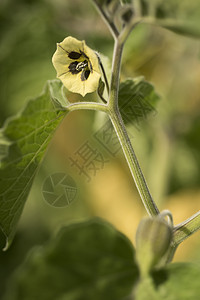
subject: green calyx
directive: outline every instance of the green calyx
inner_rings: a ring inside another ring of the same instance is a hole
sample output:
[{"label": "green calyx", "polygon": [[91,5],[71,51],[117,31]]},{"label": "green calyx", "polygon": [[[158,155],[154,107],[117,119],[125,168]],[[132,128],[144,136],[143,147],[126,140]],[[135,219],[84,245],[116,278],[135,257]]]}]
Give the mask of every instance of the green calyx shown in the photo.
[{"label": "green calyx", "polygon": [[172,231],[172,227],[166,222],[164,218],[160,216],[155,216],[157,217],[151,218],[150,217],[142,219],[138,227],[136,235],[136,254],[137,262],[139,266],[141,275],[144,277],[148,275],[152,268],[159,264],[169,248],[172,241],[173,232]]}]

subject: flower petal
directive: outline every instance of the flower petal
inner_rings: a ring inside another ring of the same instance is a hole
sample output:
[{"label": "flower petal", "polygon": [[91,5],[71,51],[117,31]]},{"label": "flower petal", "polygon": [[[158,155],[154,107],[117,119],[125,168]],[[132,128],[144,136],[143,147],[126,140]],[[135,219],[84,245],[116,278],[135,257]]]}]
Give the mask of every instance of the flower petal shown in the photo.
[{"label": "flower petal", "polygon": [[[57,44],[57,49],[52,58],[53,64],[57,72],[57,77],[62,81],[64,85],[69,91],[81,94],[83,97],[88,93],[94,92],[98,87],[99,81],[101,74],[99,67],[98,58],[95,52],[86,45],[84,41],[80,41],[70,36],[66,38],[61,42]],[[72,74],[69,68],[70,64],[80,62],[88,61],[87,67],[78,69],[78,73]]]}]

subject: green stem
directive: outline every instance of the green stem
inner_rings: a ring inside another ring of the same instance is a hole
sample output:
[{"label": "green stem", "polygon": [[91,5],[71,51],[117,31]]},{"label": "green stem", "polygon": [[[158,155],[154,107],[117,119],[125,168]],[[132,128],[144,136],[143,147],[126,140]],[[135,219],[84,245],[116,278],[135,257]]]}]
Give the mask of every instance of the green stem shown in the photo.
[{"label": "green stem", "polygon": [[166,263],[167,263],[171,262],[174,256],[176,250],[179,244],[185,240],[187,238],[198,230],[200,229],[200,211],[199,211],[191,217],[185,221],[174,227],[173,232],[173,241],[170,247],[166,257]]},{"label": "green stem", "polygon": [[115,42],[113,54],[112,71],[111,82],[110,87],[109,104],[110,110],[112,110],[118,107],[118,99],[119,83],[120,71],[121,63],[123,48],[124,44],[119,42],[116,38]]},{"label": "green stem", "polygon": [[118,41],[121,43],[125,43],[125,42],[132,31],[136,26],[142,22],[142,19],[139,17],[135,18],[132,18],[130,22],[124,27],[120,34],[118,38]]},{"label": "green stem", "polygon": [[166,257],[166,263],[167,263],[171,262],[174,256],[176,250],[179,244],[185,240],[187,238],[198,230],[200,229],[200,211],[199,211],[191,217],[185,221],[181,223],[173,228],[173,242],[172,242]]},{"label": "green stem", "polygon": [[70,111],[81,110],[83,109],[88,110],[96,110],[101,111],[107,113],[108,113],[108,106],[106,104],[91,102],[76,102],[78,103],[73,103],[67,106],[66,109]]},{"label": "green stem", "polygon": [[109,106],[109,115],[120,143],[132,175],[135,183],[144,205],[148,213],[152,216],[155,216],[160,213],[152,198],[148,188],[144,177],[140,167],[136,156],[129,138],[123,121],[120,114],[118,106],[119,79],[120,75],[120,69],[123,49],[124,43],[124,38],[126,39],[128,35],[128,31],[121,39],[116,39],[115,42],[113,58],[112,71],[110,94],[108,106]]},{"label": "green stem", "polygon": [[198,230],[200,229],[200,211],[198,211],[198,212],[188,219],[182,223],[174,227],[174,241],[175,245],[177,245],[179,244],[187,238]]},{"label": "green stem", "polygon": [[112,74],[111,79],[109,100],[108,104],[101,104],[97,103],[85,102],[71,104],[66,108],[71,111],[79,109],[92,109],[102,111],[108,113],[117,135],[129,167],[137,188],[147,212],[152,216],[155,216],[159,214],[159,211],[157,207],[152,198],[140,167],[136,156],[129,138],[123,121],[120,114],[118,106],[118,101],[119,83],[121,62],[124,43],[133,27],[136,23],[128,25],[127,30],[123,31],[117,39],[115,34],[115,41],[113,57],[112,70]]},{"label": "green stem", "polygon": [[135,15],[139,17],[142,15],[142,12],[140,0],[135,0],[133,4],[134,6]]},{"label": "green stem", "polygon": [[119,34],[119,33],[115,25],[109,18],[102,7],[101,6],[96,0],[93,0],[94,3],[99,13],[104,21],[108,27],[110,31],[114,38],[116,38]]},{"label": "green stem", "polygon": [[[129,138],[123,121],[120,114],[118,104],[119,81],[122,53],[124,44],[130,33],[135,26],[142,21],[141,19],[141,7],[140,0],[135,0],[135,5],[136,17],[131,20],[123,29],[120,33],[113,22],[110,19],[96,0],[93,0],[96,6],[111,32],[114,38],[115,42],[113,58],[111,82],[110,89],[109,100],[108,104],[86,103],[80,103],[72,104],[68,107],[70,111],[78,109],[93,109],[102,111],[108,113],[117,135],[129,167],[139,193],[147,212],[152,216],[160,214],[158,209],[152,198],[146,182]],[[174,239],[168,254],[168,260],[171,260],[178,245],[185,239],[200,228],[200,211],[184,222],[175,227],[174,228]],[[162,26],[171,27],[178,25],[170,20],[164,21],[157,20],[153,17],[144,17],[143,21],[152,24],[158,23]],[[171,223],[173,223],[172,216],[167,211],[167,216],[171,217]],[[151,7],[153,13],[154,15],[154,7]]]},{"label": "green stem", "polygon": [[136,156],[129,138],[124,124],[119,111],[114,111],[116,112],[110,112],[110,118],[115,130],[119,140],[126,159],[135,183],[141,198],[145,207],[147,211],[151,216],[155,216],[159,214],[159,211],[157,207],[152,198],[147,185],[144,177],[140,167]]}]

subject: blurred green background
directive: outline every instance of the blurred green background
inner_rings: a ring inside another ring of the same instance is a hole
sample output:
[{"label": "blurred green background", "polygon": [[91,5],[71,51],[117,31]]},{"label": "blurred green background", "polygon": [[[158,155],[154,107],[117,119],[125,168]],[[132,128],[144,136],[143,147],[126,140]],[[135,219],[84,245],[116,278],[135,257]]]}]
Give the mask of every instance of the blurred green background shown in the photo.
[{"label": "blurred green background", "polygon": [[[141,24],[134,31],[128,39],[124,52],[121,79],[143,75],[148,81],[152,82],[161,98],[156,112],[136,126],[128,126],[132,142],[153,196],[160,209],[171,209],[176,225],[200,209],[200,67],[200,44],[198,40],[177,35],[164,29]],[[69,163],[69,158],[81,143],[90,138],[92,133],[92,127],[99,128],[104,117],[96,112],[82,112],[70,113],[57,131],[37,176],[18,228],[16,237],[10,249],[6,253],[0,252],[0,289],[2,293],[9,281],[10,276],[25,258],[28,251],[36,245],[42,245],[63,225],[97,215],[111,222],[134,242],[135,231],[140,219],[146,215],[121,152],[115,157],[108,157],[109,161],[88,184]],[[85,40],[89,46],[111,59],[113,42],[107,29],[90,1],[67,0],[0,0],[0,121],[1,127],[6,118],[19,112],[27,100],[40,94],[47,80],[55,78],[56,74],[51,62],[51,58],[56,48],[56,44],[69,35]],[[65,208],[53,208],[44,201],[41,190],[46,176],[56,172],[66,172],[72,175],[77,181],[79,193],[75,202]],[[199,259],[200,235],[197,233],[177,249],[175,260],[191,260]],[[1,249],[4,245],[3,235],[1,236]],[[76,94],[71,100],[76,100]]]}]

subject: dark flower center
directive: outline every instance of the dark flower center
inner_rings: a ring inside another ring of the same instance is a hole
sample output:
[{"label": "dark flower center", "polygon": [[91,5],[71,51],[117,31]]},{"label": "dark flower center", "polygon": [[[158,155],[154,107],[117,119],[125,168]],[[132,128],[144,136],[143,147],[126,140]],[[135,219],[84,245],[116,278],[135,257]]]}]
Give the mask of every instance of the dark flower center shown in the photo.
[{"label": "dark flower center", "polygon": [[[81,80],[83,81],[87,80],[90,74],[90,70],[88,66],[88,62],[89,61],[85,60],[81,62],[75,61],[74,61],[71,63],[70,63],[69,67],[68,67],[71,73],[74,74],[79,74],[77,73],[82,72],[81,76]],[[76,57],[75,56],[75,54],[80,54],[76,52],[70,52],[71,57],[72,56]],[[72,55],[71,55],[72,53],[74,54]]]},{"label": "dark flower center", "polygon": [[88,62],[86,60],[83,62],[79,62],[76,66],[76,70],[81,71],[88,67]]}]

